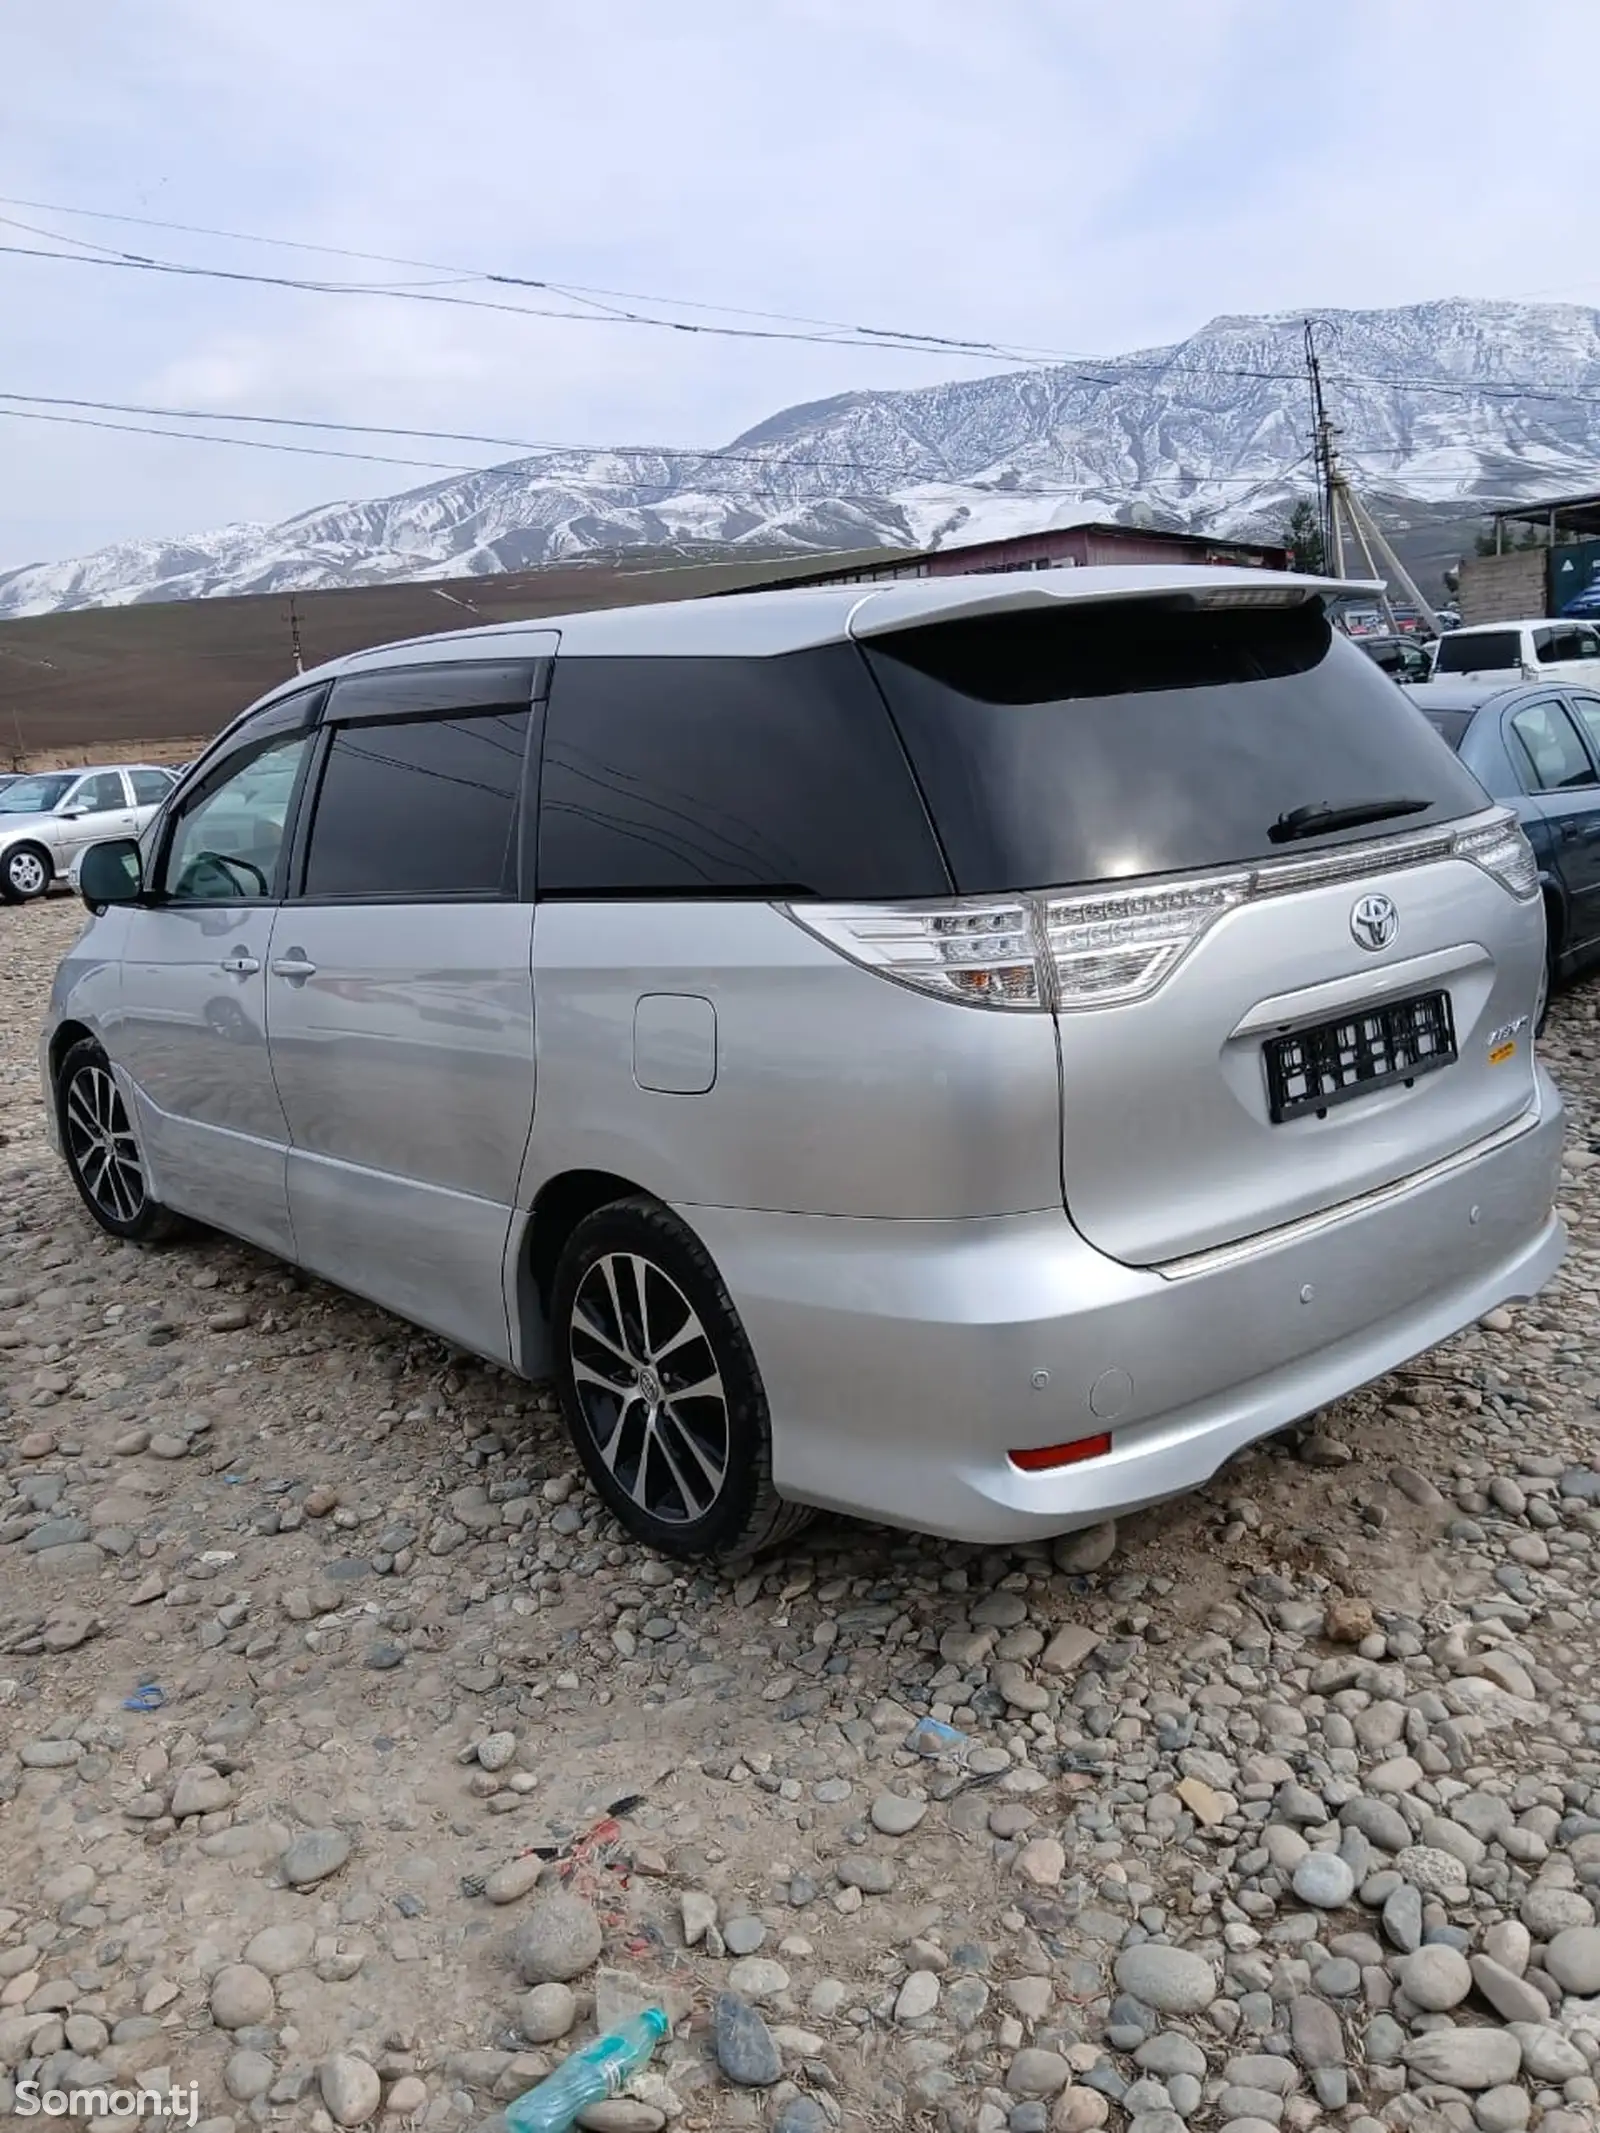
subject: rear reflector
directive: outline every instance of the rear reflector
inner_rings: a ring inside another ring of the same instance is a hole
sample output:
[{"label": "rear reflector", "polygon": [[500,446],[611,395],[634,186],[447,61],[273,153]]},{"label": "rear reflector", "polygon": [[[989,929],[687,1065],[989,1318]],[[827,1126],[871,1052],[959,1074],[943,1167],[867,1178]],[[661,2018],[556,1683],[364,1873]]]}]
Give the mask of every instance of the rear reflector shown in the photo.
[{"label": "rear reflector", "polygon": [[1011,1451],[1008,1456],[1013,1465],[1026,1472],[1048,1471],[1089,1460],[1109,1453],[1112,1443],[1111,1433],[1107,1432],[1052,1446]]}]

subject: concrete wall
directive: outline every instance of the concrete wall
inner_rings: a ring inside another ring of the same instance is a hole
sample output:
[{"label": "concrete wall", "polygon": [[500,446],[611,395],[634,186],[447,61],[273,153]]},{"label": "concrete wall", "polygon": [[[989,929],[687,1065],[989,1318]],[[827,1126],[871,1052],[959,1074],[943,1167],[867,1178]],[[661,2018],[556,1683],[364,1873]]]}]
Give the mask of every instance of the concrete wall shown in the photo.
[{"label": "concrete wall", "polygon": [[1545,614],[1548,552],[1542,548],[1515,551],[1496,556],[1465,558],[1461,566],[1459,604],[1463,625],[1536,617]]}]

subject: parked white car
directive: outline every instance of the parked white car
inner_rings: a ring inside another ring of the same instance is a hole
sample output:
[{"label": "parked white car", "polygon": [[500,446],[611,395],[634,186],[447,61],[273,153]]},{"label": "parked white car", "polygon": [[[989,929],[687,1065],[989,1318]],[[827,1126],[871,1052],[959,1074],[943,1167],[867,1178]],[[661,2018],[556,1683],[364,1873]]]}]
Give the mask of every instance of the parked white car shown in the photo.
[{"label": "parked white car", "polygon": [[42,897],[56,880],[70,879],[83,852],[94,843],[141,834],[176,783],[171,771],[149,765],[101,765],[66,771],[25,774],[0,787],[0,896],[12,903]]},{"label": "parked white car", "polygon": [[1577,683],[1600,688],[1600,626],[1570,619],[1535,618],[1454,628],[1438,640],[1432,670],[1435,678],[1505,682],[1522,679]]}]

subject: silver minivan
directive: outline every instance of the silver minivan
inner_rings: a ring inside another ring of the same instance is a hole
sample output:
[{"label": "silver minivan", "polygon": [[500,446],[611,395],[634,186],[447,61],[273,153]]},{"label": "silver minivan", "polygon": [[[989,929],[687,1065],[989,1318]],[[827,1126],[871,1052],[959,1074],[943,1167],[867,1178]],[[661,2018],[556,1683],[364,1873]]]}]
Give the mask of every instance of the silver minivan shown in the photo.
[{"label": "silver minivan", "polygon": [[186,1216],[252,1241],[530,1378],[555,1377],[577,1450],[603,1499],[632,1533],[681,1556],[748,1554],[825,1507],[983,1543],[1058,1532],[1192,1488],[1237,1452],[1546,1282],[1564,1249],[1554,1207],[1561,1100],[1533,1053],[1544,922],[1529,844],[1395,687],[1327,619],[1332,582],[1212,567],[1120,568],[781,591],[505,625],[362,652],[284,684],[220,736],[142,839],[93,848],[81,876],[94,917],[59,969],[41,1059],[60,1147],[92,1216],[116,1237],[151,1240]]}]

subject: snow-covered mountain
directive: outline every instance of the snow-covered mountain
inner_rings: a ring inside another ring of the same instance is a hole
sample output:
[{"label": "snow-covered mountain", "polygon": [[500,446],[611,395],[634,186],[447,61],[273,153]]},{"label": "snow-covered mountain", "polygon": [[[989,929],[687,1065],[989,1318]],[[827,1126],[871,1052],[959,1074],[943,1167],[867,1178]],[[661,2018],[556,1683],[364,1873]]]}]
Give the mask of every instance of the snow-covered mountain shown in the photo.
[{"label": "snow-covered mountain", "polygon": [[[1280,526],[1288,503],[1309,486],[1309,401],[1300,316],[1222,317],[1171,347],[906,391],[857,392],[783,411],[716,452],[545,452],[376,500],[328,505],[271,527],[243,524],[180,540],[123,543],[74,560],[0,573],[0,618],[82,606],[486,574],[630,547],[797,551],[945,544],[1078,521],[1136,516],[1222,534]],[[1346,463],[1374,503],[1402,520],[1414,506],[1423,518],[1600,486],[1600,312],[1576,306],[1452,300],[1393,309],[1322,314],[1317,327],[1326,393]]]}]

